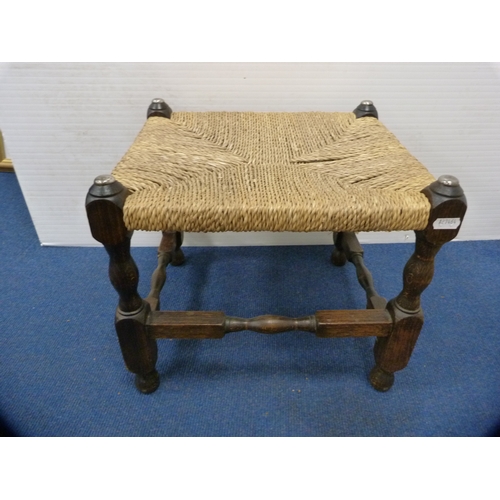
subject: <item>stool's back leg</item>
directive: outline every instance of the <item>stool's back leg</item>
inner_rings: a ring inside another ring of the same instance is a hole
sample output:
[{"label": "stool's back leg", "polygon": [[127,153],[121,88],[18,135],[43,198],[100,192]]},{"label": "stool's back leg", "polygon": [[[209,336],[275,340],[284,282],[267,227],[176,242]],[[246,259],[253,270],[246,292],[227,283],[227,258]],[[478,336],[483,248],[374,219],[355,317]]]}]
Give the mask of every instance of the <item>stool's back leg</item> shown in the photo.
[{"label": "stool's back leg", "polygon": [[347,258],[343,249],[342,244],[342,239],[343,233],[339,232],[334,232],[333,235],[334,247],[331,256],[331,263],[339,267],[342,266],[347,262]]},{"label": "stool's back leg", "polygon": [[[181,248],[183,242],[184,234],[183,232],[177,231],[173,232],[175,239],[175,244],[174,248],[172,261],[172,265],[177,266],[183,264],[185,261],[185,256]],[[163,239],[170,238],[172,233],[172,232],[163,232]]]},{"label": "stool's back leg", "polygon": [[172,231],[163,231],[162,238],[158,251],[158,264],[152,276],[151,283],[151,290],[145,300],[150,304],[152,310],[160,310],[160,293],[166,281],[167,275],[166,269],[169,264],[176,265],[180,265],[186,260],[181,248],[184,233]]},{"label": "stool's back leg", "polygon": [[465,197],[457,179],[451,176],[443,176],[422,191],[432,204],[428,226],[423,231],[416,231],[415,251],[407,263],[403,273],[403,289],[399,295],[388,303],[387,307],[393,318],[394,325],[392,333],[387,337],[377,339],[374,350],[376,365],[370,375],[370,380],[374,388],[381,391],[386,391],[392,386],[394,379],[394,372],[406,368],[423,324],[423,315],[420,305],[420,295],[431,282],[434,271],[434,259],[442,245],[456,237],[467,208]]},{"label": "stool's back leg", "polygon": [[355,266],[358,281],[365,291],[367,299],[367,308],[372,309],[385,309],[387,301],[376,292],[372,275],[364,263],[364,252],[359,242],[355,233],[351,232],[343,232],[339,233],[334,233],[334,239],[335,247],[331,262],[335,263],[336,261],[334,257],[336,253],[343,256],[343,259],[347,260]]},{"label": "stool's back leg", "polygon": [[139,275],[137,267],[130,253],[130,244],[131,234],[127,229],[123,221],[123,207],[128,191],[111,176],[99,176],[90,189],[86,201],[86,210],[92,234],[95,239],[103,244],[110,257],[109,272],[110,279],[119,296],[119,304],[116,312],[115,325],[123,357],[127,368],[136,375],[136,386],[143,393],[153,392],[159,386],[159,376],[155,369],[157,354],[156,340],[147,336],[145,327],[150,308],[148,303],[142,300],[137,291]]}]

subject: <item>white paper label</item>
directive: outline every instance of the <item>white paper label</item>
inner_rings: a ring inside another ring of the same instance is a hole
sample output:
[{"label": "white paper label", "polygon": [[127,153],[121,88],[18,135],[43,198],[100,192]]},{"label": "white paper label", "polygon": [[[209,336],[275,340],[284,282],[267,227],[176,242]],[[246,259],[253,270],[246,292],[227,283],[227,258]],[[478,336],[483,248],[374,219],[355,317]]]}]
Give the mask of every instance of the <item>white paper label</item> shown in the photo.
[{"label": "white paper label", "polygon": [[454,229],[458,228],[461,222],[461,218],[439,218],[434,221],[433,226],[434,229]]}]

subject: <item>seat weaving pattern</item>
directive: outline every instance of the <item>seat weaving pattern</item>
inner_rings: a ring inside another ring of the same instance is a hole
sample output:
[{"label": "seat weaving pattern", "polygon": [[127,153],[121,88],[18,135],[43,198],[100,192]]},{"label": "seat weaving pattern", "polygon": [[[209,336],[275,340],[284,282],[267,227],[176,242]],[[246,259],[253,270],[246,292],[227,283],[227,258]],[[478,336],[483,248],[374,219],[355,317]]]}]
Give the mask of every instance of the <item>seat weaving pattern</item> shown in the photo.
[{"label": "seat weaving pattern", "polygon": [[208,112],[177,112],[169,119],[158,117],[149,118],[131,147],[113,171],[113,176],[131,191],[124,208],[125,225],[131,230],[169,230],[197,232],[244,231],[382,231],[423,229],[427,224],[430,208],[428,200],[420,191],[435,179],[421,163],[408,152],[382,123],[373,117],[356,118],[353,113],[304,112],[300,113]]}]

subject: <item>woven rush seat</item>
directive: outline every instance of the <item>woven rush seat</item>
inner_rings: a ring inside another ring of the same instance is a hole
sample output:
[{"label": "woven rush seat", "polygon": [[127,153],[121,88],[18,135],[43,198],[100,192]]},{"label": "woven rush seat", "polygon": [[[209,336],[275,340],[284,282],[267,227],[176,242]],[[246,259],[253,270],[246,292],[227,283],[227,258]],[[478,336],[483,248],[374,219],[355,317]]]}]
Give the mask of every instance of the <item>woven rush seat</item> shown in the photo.
[{"label": "woven rush seat", "polygon": [[428,198],[420,191],[435,180],[428,170],[402,146],[396,138],[377,118],[370,116],[359,118],[353,113],[308,112],[288,113],[228,112],[173,112],[169,120],[159,116],[151,116],[126,154],[112,172],[113,176],[131,191],[124,206],[124,222],[129,230],[208,232],[237,231],[373,231],[420,230],[426,227],[431,207]]}]

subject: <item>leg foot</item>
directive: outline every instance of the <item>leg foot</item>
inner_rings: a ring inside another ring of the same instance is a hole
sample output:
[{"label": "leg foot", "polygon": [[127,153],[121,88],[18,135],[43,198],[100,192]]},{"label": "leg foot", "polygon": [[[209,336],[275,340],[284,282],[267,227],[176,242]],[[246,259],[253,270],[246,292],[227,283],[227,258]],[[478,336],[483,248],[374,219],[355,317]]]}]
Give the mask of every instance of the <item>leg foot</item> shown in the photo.
[{"label": "leg foot", "polygon": [[182,265],[185,261],[185,256],[181,248],[177,249],[173,255],[171,263],[173,266],[177,266]]},{"label": "leg foot", "polygon": [[185,261],[185,256],[181,248],[182,242],[183,244],[183,239],[184,233],[176,230],[175,235],[175,249],[173,255],[172,261],[172,265],[177,266],[182,265]]},{"label": "leg foot", "polygon": [[335,247],[331,255],[331,263],[336,266],[343,266],[346,264],[347,260],[346,256],[344,252],[340,251],[336,248]]},{"label": "leg foot", "polygon": [[395,378],[393,373],[388,372],[382,369],[376,365],[371,371],[369,376],[370,382],[374,389],[381,392],[385,392],[389,390],[392,386]]},{"label": "leg foot", "polygon": [[157,390],[160,384],[160,380],[158,372],[154,370],[146,375],[137,374],[135,378],[135,384],[137,388],[140,392],[144,394],[148,394],[152,393]]},{"label": "leg foot", "polygon": [[342,240],[342,233],[334,232],[333,235],[334,247],[333,251],[331,255],[331,263],[336,266],[343,266],[347,263],[347,258],[345,253],[342,247],[341,238]]},{"label": "leg foot", "polygon": [[185,262],[185,256],[181,248],[183,241],[183,232],[179,231],[164,231],[162,234],[162,240],[160,244],[159,251],[162,252],[169,252],[172,256],[170,263],[175,266],[179,266]]}]

